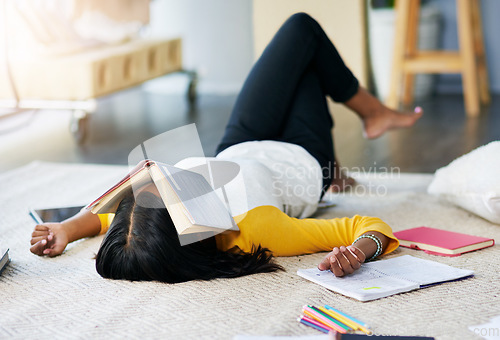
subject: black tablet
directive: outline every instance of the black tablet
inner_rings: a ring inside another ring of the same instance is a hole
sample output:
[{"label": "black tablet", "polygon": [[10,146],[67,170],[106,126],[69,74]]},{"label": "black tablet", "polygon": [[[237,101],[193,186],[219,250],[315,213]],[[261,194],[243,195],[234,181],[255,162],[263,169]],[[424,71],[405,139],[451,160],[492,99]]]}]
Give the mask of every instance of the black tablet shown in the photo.
[{"label": "black tablet", "polygon": [[49,222],[61,222],[77,214],[85,206],[72,206],[70,207],[47,208],[45,209],[30,209],[30,214],[35,221],[39,224]]}]

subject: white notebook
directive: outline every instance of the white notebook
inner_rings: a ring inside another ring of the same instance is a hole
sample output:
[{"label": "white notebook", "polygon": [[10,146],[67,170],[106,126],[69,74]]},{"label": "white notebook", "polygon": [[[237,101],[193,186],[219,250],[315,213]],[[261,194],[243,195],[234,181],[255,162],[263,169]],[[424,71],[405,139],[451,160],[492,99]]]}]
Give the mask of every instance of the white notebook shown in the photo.
[{"label": "white notebook", "polygon": [[316,268],[306,269],[300,269],[296,272],[299,276],[321,285],[328,289],[356,299],[360,301],[369,301],[400,293],[417,289],[436,284],[468,277],[473,275],[473,271],[456,268],[433,261],[421,259],[408,255],[372,262],[364,264],[353,274],[343,277],[335,277],[331,271],[321,271]]}]

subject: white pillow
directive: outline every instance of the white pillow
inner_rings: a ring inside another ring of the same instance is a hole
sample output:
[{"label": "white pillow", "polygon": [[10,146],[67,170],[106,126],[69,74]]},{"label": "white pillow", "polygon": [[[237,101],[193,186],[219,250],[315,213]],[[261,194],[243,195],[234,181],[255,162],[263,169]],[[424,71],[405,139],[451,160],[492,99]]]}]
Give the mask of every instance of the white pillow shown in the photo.
[{"label": "white pillow", "polygon": [[444,167],[437,170],[433,180],[428,188],[428,193],[435,195],[459,206],[494,223],[500,224],[500,141],[495,141],[474,150],[467,154],[460,157]]}]

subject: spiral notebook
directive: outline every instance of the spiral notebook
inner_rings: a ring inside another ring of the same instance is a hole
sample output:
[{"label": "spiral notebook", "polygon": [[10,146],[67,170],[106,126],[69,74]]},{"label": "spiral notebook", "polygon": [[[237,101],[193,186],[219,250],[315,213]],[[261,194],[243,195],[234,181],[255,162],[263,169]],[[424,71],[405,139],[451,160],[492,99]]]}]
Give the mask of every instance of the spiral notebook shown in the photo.
[{"label": "spiral notebook", "polygon": [[433,261],[421,259],[408,255],[404,255],[390,259],[371,262],[362,265],[362,267],[352,274],[344,277],[336,277],[330,270],[322,271],[316,268],[306,269],[298,269],[297,274],[302,277],[335,292],[351,297],[360,301],[368,301],[378,299],[392,295],[427,287],[433,285],[465,278],[473,276],[473,271],[453,267]]}]

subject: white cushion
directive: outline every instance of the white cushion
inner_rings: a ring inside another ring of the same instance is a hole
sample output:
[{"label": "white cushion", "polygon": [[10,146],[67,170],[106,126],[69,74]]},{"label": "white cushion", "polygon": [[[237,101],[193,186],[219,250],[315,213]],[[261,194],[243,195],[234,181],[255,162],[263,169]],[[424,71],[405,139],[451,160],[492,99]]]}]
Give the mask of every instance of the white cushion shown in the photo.
[{"label": "white cushion", "polygon": [[438,196],[494,223],[500,224],[500,141],[496,141],[480,147],[466,154],[455,160],[448,165],[437,170],[433,180],[428,188],[428,193]]}]

